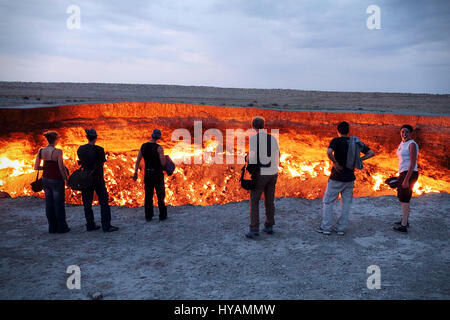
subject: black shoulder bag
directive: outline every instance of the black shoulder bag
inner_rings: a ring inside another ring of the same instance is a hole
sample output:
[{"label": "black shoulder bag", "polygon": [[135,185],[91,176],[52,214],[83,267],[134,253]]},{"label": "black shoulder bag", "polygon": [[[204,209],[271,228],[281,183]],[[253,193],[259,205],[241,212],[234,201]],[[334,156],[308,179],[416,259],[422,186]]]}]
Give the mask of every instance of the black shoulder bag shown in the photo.
[{"label": "black shoulder bag", "polygon": [[36,179],[35,181],[31,183],[31,187],[33,192],[39,192],[43,190],[42,179],[43,178],[39,178],[40,165],[41,159],[41,153],[42,149],[40,149],[38,153],[39,163],[38,170],[37,174]]},{"label": "black shoulder bag", "polygon": [[68,179],[67,185],[73,190],[77,190],[80,191],[86,189],[90,187],[94,184],[93,170],[91,171],[86,170],[82,168],[79,168],[72,173]]},{"label": "black shoulder bag", "polygon": [[[256,164],[246,164],[242,167],[241,171],[242,171],[240,180],[241,184],[241,187],[246,190],[251,190],[255,189],[256,185],[256,179],[259,174],[260,167],[259,167],[258,163]],[[257,134],[257,162],[259,162],[259,134]],[[245,172],[246,169],[251,175],[251,179],[249,180],[244,178]]]}]

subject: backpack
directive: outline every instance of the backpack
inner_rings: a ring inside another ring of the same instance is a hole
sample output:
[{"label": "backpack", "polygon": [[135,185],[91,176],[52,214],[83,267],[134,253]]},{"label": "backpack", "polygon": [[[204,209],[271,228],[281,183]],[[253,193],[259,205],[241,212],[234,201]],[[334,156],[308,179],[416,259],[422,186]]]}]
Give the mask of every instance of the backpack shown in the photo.
[{"label": "backpack", "polygon": [[165,157],[165,166],[163,168],[164,171],[166,171],[168,176],[171,176],[175,170],[176,167],[174,162],[172,160],[167,154]]},{"label": "backpack", "polygon": [[88,188],[92,186],[94,182],[93,171],[88,171],[81,168],[80,168],[75,171],[70,176],[67,183],[69,187],[73,190],[78,190],[80,191]]}]

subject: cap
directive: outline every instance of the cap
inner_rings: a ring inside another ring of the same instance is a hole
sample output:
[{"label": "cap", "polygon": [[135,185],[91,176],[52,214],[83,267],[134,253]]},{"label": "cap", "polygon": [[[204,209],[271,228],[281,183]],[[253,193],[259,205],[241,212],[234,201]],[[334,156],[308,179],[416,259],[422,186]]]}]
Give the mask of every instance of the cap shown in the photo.
[{"label": "cap", "polygon": [[152,135],[153,138],[157,139],[161,138],[161,131],[158,129],[154,129]]},{"label": "cap", "polygon": [[398,177],[391,177],[385,180],[386,185],[387,184],[391,187],[389,188],[393,188],[393,189],[398,187],[398,183],[399,181]]},{"label": "cap", "polygon": [[88,136],[97,137],[97,133],[95,129],[91,128],[92,129],[85,129],[86,135]]}]

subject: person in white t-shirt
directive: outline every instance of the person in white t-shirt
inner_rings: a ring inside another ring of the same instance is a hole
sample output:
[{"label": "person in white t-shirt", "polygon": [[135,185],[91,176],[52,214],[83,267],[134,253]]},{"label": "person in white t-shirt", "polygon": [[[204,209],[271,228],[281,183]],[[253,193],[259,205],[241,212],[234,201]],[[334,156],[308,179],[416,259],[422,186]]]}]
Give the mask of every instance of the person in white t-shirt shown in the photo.
[{"label": "person in white t-shirt", "polygon": [[402,212],[402,216],[401,221],[396,222],[393,230],[400,232],[406,233],[409,226],[408,220],[410,215],[410,200],[412,196],[413,188],[418,178],[418,174],[417,159],[419,151],[418,145],[412,138],[413,126],[406,124],[401,127],[400,133],[402,140],[397,150],[399,179],[397,187],[397,195],[401,204]]}]

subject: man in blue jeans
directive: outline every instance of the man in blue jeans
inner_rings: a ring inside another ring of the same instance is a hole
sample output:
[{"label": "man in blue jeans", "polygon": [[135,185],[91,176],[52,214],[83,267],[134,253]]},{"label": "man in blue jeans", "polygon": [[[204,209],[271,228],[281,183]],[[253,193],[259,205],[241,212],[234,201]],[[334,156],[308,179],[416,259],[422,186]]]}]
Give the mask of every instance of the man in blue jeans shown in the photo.
[{"label": "man in blue jeans", "polygon": [[[337,128],[339,137],[332,139],[327,150],[328,158],[332,161],[333,165],[328,183],[323,199],[323,217],[321,225],[315,229],[318,232],[326,235],[330,235],[333,228],[334,217],[333,216],[333,206],[335,201],[339,194],[341,195],[341,215],[336,219],[335,230],[338,235],[344,235],[348,222],[348,218],[353,196],[353,191],[355,178],[354,171],[355,167],[362,170],[362,161],[370,158],[375,155],[373,151],[356,137],[349,137],[349,124],[346,122],[340,122]],[[365,156],[360,157],[361,151]]]},{"label": "man in blue jeans", "polygon": [[82,190],[82,198],[85,214],[87,231],[93,231],[101,228],[94,223],[94,216],[92,208],[93,196],[96,191],[101,209],[101,221],[103,232],[113,232],[118,230],[118,228],[111,225],[111,216],[110,207],[108,201],[108,193],[105,184],[103,166],[106,161],[105,153],[103,148],[96,145],[97,133],[94,129],[86,129],[86,136],[88,140],[88,144],[80,146],[77,152],[79,162],[84,170],[92,172],[93,176],[93,185],[86,189]]}]

